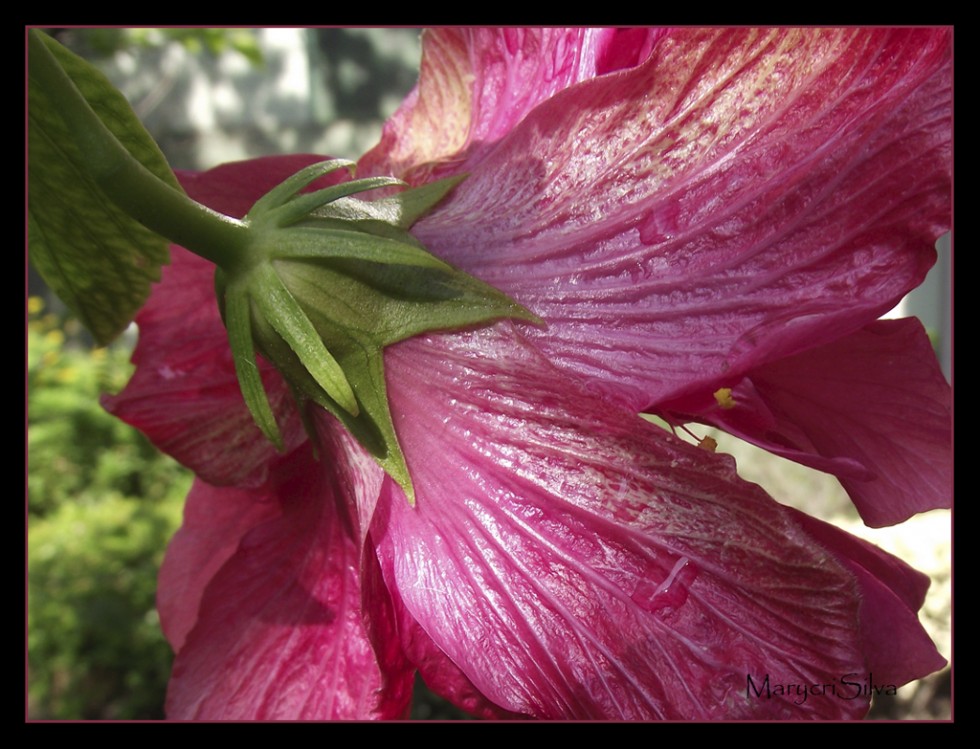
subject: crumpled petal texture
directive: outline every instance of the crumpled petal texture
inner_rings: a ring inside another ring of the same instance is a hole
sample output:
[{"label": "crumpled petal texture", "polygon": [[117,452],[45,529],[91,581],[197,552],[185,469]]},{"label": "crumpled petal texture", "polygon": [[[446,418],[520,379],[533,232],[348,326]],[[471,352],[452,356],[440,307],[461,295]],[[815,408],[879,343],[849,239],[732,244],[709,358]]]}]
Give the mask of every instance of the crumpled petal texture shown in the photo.
[{"label": "crumpled petal texture", "polygon": [[[920,283],[935,259],[934,240],[950,227],[950,44],[947,34],[928,29],[682,30],[646,42],[654,52],[644,64],[597,80],[586,75],[527,114],[507,133],[445,157],[444,167],[471,173],[450,201],[414,229],[430,250],[513,296],[548,321],[548,328],[526,334],[550,360],[587,383],[597,393],[637,410],[657,411],[664,403],[707,398],[719,387],[734,387],[749,372],[862,329]],[[907,470],[887,481],[892,462],[887,455],[830,456],[823,468],[839,475],[869,525],[898,523],[918,511],[949,505],[949,439],[932,442],[929,471]],[[851,417],[829,423],[841,409],[829,409],[822,430],[854,435],[850,422],[861,421],[864,433],[922,432],[924,441],[939,433],[933,419],[922,430],[910,410],[886,418],[852,399]],[[426,96],[425,81],[442,81],[454,58],[441,46],[423,68],[417,106],[447,115],[448,101]],[[511,82],[488,66],[485,80],[458,75],[457,87],[470,85],[470,99]],[[470,107],[467,132],[492,131],[492,113]],[[949,388],[929,391],[938,411],[949,410]],[[814,454],[797,448],[786,455],[813,466]],[[371,166],[376,169],[381,155],[372,151]],[[801,392],[803,402],[822,395]],[[398,172],[397,156],[387,165]]]},{"label": "crumpled petal texture", "polygon": [[175,652],[180,652],[188,635],[197,621],[200,604],[207,584],[237,551],[242,538],[255,527],[278,516],[280,509],[276,503],[269,501],[253,501],[254,490],[227,488],[216,494],[216,488],[198,479],[192,487],[185,504],[182,526],[170,543],[160,572],[157,601],[163,631]]}]

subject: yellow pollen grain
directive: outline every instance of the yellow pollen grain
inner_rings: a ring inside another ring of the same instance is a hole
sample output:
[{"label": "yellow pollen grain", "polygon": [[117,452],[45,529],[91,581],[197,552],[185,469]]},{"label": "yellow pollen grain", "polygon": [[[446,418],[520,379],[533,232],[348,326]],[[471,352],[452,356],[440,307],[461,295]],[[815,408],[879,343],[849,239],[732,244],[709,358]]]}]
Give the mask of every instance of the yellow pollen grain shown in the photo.
[{"label": "yellow pollen grain", "polygon": [[705,436],[699,440],[698,447],[712,453],[716,452],[717,448],[717,441],[713,437],[709,436]]},{"label": "yellow pollen grain", "polygon": [[736,404],[732,394],[731,388],[720,388],[713,393],[716,402],[723,409],[729,409],[734,408]]}]

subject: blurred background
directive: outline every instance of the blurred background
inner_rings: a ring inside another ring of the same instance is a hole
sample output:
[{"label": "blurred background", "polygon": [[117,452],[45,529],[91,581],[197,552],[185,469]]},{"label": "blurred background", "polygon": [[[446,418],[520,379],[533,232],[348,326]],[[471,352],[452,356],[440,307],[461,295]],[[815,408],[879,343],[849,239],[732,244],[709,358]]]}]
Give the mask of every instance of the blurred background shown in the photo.
[{"label": "blurred background", "polygon": [[[28,718],[37,720],[161,719],[172,654],[161,633],[154,603],[156,576],[168,540],[178,527],[191,474],[152,447],[139,433],[106,414],[99,405],[99,394],[121,390],[129,376],[135,329],[107,348],[94,348],[89,337],[31,269],[28,280],[27,340],[28,364]],[[99,66],[124,93],[175,169],[201,170],[228,161],[269,154],[307,152],[356,159],[377,142],[382,125],[416,82],[420,50],[418,29],[65,29],[51,30],[62,43]],[[950,513],[931,512],[897,528],[873,531],[862,526],[836,479],[774,457],[725,435],[712,432],[721,450],[735,455],[742,476],[763,486],[775,498],[872,540],[932,576],[933,586],[921,617],[944,655],[950,658]],[[949,669],[875,702],[871,718],[945,719],[950,716]],[[927,325],[950,377],[949,243],[927,285],[896,314],[918,314]],[[467,716],[428,692],[420,681],[412,716],[421,719],[455,719]]]}]

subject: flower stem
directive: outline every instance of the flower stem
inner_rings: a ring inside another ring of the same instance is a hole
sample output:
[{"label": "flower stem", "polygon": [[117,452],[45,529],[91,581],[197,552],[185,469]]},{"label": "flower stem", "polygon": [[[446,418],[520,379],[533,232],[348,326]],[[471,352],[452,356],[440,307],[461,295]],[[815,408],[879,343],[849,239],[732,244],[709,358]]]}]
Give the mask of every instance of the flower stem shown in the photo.
[{"label": "flower stem", "polygon": [[71,132],[81,160],[79,165],[111,201],[145,227],[216,264],[234,264],[241,256],[250,240],[247,224],[212,210],[159,179],[130,154],[95,112],[40,37],[40,32],[32,29],[29,33],[29,78],[58,100],[60,115]]}]

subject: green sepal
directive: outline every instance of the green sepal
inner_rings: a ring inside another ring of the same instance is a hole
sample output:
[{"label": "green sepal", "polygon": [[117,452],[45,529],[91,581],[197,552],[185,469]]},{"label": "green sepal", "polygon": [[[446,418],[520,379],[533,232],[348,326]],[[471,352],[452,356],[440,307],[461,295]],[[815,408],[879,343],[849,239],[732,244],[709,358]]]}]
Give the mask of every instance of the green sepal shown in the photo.
[{"label": "green sepal", "polygon": [[404,191],[394,196],[377,201],[376,207],[382,210],[390,210],[398,214],[398,220],[389,222],[403,229],[408,229],[418,220],[430,211],[447,196],[449,192],[466,179],[468,175],[461,174],[417,187]]},{"label": "green sepal", "polygon": [[[309,193],[298,194],[320,176],[350,164],[339,160],[312,165],[282,183],[254,204],[245,221],[252,238],[240,262],[229,263],[227,289],[247,288],[251,314],[251,332],[259,352],[277,367],[299,401],[307,432],[315,439],[315,430],[304,408],[309,401],[332,413],[403,489],[414,505],[414,490],[389,409],[384,366],[384,347],[420,334],[483,325],[502,319],[521,319],[541,326],[542,320],[505,294],[433,256],[406,230],[448,194],[464,178],[455,177],[367,203],[350,196],[356,193],[402,183],[387,177],[354,180]],[[250,410],[268,420],[255,393],[246,396]],[[242,389],[262,385],[256,374]],[[225,287],[222,277],[216,275],[219,298]],[[242,355],[255,355],[238,343]]]},{"label": "green sepal", "polygon": [[403,181],[388,177],[377,177],[359,180],[355,180],[324,188],[315,192],[301,195],[294,198],[282,206],[269,213],[277,226],[284,227],[306,218],[313,211],[329,203],[356,193],[385,187],[400,186],[404,185]]},{"label": "green sepal", "polygon": [[373,347],[365,347],[350,339],[338,329],[330,335],[331,347],[352,384],[361,409],[356,416],[344,409],[326,393],[305,369],[296,354],[267,322],[257,317],[254,333],[264,357],[275,362],[289,383],[300,404],[304,427],[311,439],[318,439],[303,405],[305,401],[310,401],[333,414],[378,463],[403,489],[410,503],[414,505],[414,491],[404,456],[397,439],[388,406],[383,359]]},{"label": "green sepal", "polygon": [[259,312],[297,355],[305,369],[325,392],[346,411],[355,416],[360,412],[356,397],[341,367],[331,354],[296,300],[270,265],[262,265],[254,271],[259,285],[253,301]]},{"label": "green sepal", "polygon": [[269,251],[269,257],[278,260],[359,260],[368,262],[433,268],[451,270],[451,266],[435,257],[416,242],[406,242],[402,230],[391,230],[390,236],[351,229],[349,223],[326,219],[318,221],[316,226],[307,225],[292,228],[277,235],[277,240]]},{"label": "green sepal", "polygon": [[455,330],[503,319],[520,319],[538,325],[544,324],[542,320],[498,290],[450,266],[428,267],[413,265],[398,265],[350,259],[322,258],[315,260],[280,261],[277,265],[280,277],[302,303],[314,325],[321,334],[328,322],[341,328],[352,338],[367,341],[379,348],[426,332]]},{"label": "green sepal", "polygon": [[160,267],[169,261],[168,242],[142,226],[114,204],[97,184],[76,142],[85,135],[72,131],[58,111],[66,105],[47,82],[52,71],[41,69],[34,56],[50,52],[95,113],[134,158],[171,187],[181,190],[163,155],[130,108],[128,102],[97,69],[44,34],[33,32],[44,46],[32,48],[28,92],[28,233],[31,260],[49,285],[86,326],[99,344],[106,344],[123,330],[148,297],[151,284],[160,278]]},{"label": "green sepal", "polygon": [[388,402],[384,370],[384,347],[424,332],[458,329],[513,317],[540,325],[540,319],[499,291],[445,264],[435,267],[396,265],[360,260],[322,258],[318,260],[286,260],[275,263],[280,276],[302,304],[316,330],[340,364],[362,408],[357,416],[345,412],[330,400],[325,400],[310,376],[302,374],[290,379],[304,394],[335,415],[390,476],[403,488],[410,503],[414,504],[414,487],[394,428]]},{"label": "green sepal", "polygon": [[278,208],[294,197],[301,190],[317,179],[341,168],[347,168],[352,174],[356,166],[354,162],[343,159],[335,159],[309,165],[291,176],[262,196],[252,207],[246,217],[256,217]]},{"label": "green sepal", "polygon": [[391,177],[376,177],[344,182],[306,194],[298,193],[317,179],[345,167],[353,174],[355,163],[346,160],[336,159],[313,164],[301,170],[270,191],[256,202],[244,218],[259,227],[270,226],[282,228],[307,218],[315,211],[330,203],[357,193],[387,187],[404,186],[405,182]]},{"label": "green sepal", "polygon": [[312,217],[339,219],[357,224],[364,221],[369,225],[374,222],[380,222],[397,229],[407,230],[420,218],[429,212],[459,184],[464,181],[467,175],[458,175],[424,185],[404,190],[396,195],[369,202],[353,199],[340,199],[313,212]]},{"label": "green sepal", "polygon": [[244,400],[254,420],[262,432],[279,450],[283,450],[283,442],[263,384],[257,364],[253,339],[251,305],[247,291],[243,289],[230,289],[224,293],[221,306],[227,330],[235,368]]}]

